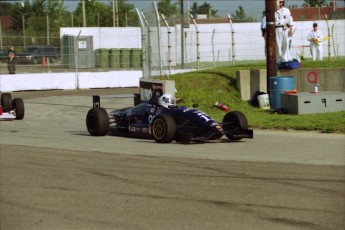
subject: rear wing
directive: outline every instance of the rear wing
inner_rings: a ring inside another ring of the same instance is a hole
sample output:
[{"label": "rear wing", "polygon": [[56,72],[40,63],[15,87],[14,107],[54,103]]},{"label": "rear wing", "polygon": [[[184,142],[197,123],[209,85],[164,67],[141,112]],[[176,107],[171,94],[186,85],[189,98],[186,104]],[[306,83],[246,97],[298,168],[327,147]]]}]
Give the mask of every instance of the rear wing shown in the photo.
[{"label": "rear wing", "polygon": [[117,95],[106,95],[102,96],[98,95],[93,95],[93,108],[100,108],[101,106],[101,99],[118,98],[134,98],[134,105],[140,104],[140,94],[121,94]]}]

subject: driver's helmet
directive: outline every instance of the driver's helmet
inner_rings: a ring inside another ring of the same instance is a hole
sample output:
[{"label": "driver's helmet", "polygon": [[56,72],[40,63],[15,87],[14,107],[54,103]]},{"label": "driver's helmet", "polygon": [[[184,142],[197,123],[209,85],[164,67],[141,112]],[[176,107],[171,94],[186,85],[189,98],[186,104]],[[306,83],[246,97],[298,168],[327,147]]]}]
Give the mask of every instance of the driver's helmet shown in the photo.
[{"label": "driver's helmet", "polygon": [[172,107],[176,106],[176,102],[174,96],[170,94],[163,94],[159,99],[159,105],[166,108]]}]

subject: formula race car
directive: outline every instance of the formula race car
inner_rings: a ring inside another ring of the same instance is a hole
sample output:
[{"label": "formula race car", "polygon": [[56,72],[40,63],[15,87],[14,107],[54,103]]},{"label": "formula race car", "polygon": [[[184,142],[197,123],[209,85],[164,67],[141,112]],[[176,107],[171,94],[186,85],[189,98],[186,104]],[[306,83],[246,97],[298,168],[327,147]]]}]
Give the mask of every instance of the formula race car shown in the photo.
[{"label": "formula race car", "polygon": [[172,95],[155,91],[151,99],[138,104],[133,107],[115,110],[109,113],[100,105],[100,96],[93,96],[93,107],[88,112],[86,118],[86,124],[88,132],[93,136],[103,136],[109,133],[122,136],[153,139],[159,143],[169,143],[173,141],[186,143],[220,139],[224,135],[231,140],[239,140],[243,138],[253,138],[253,131],[249,129],[247,120],[243,113],[236,111],[228,112],[224,117],[222,123],[218,123],[208,115],[194,107],[190,108],[176,105],[176,101]]},{"label": "formula race car", "polygon": [[2,93],[1,96],[0,115],[0,120],[14,120],[14,119],[18,120],[22,120],[24,117],[25,112],[24,103],[22,99],[20,98],[16,98],[12,100],[12,97],[10,93]]}]

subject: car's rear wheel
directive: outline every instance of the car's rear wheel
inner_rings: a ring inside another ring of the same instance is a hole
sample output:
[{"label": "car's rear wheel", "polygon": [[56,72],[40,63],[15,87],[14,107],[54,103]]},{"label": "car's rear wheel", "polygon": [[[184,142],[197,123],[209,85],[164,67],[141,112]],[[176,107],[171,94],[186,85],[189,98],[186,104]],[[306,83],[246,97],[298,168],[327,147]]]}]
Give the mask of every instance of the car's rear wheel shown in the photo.
[{"label": "car's rear wheel", "polygon": [[93,108],[88,111],[86,119],[86,125],[89,133],[93,136],[102,136],[106,135],[109,131],[109,119],[108,114],[105,109],[101,108]]},{"label": "car's rear wheel", "polygon": [[175,138],[176,129],[176,125],[174,120],[170,115],[162,114],[164,115],[160,115],[156,116],[152,122],[151,127],[152,135],[154,140],[158,143],[168,143],[172,142]]},{"label": "car's rear wheel", "polygon": [[14,100],[13,98],[12,106],[14,107],[16,115],[16,120],[22,120],[24,118],[25,110],[24,103],[22,99],[20,98],[15,98]]},{"label": "car's rear wheel", "polygon": [[10,93],[5,93],[1,94],[1,105],[3,109],[3,112],[9,112],[11,110],[12,102],[12,97]]},{"label": "car's rear wheel", "polygon": [[235,137],[230,133],[232,133],[234,134],[244,129],[248,129],[248,123],[247,119],[243,113],[239,111],[231,111],[224,116],[223,121],[223,128],[226,132],[225,134],[228,139],[233,140],[239,140],[243,138]]}]

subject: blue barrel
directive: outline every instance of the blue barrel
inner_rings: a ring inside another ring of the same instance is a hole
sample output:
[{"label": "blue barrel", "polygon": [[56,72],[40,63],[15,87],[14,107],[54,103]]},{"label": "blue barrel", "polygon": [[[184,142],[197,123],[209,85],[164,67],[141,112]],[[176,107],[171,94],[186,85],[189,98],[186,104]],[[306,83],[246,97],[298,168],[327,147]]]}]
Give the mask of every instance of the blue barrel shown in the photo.
[{"label": "blue barrel", "polygon": [[285,91],[290,91],[295,89],[295,85],[294,78],[293,76],[275,76],[269,78],[269,86],[270,92],[269,90],[271,108],[275,110],[276,111],[280,109],[281,107],[281,94],[284,94]]}]

